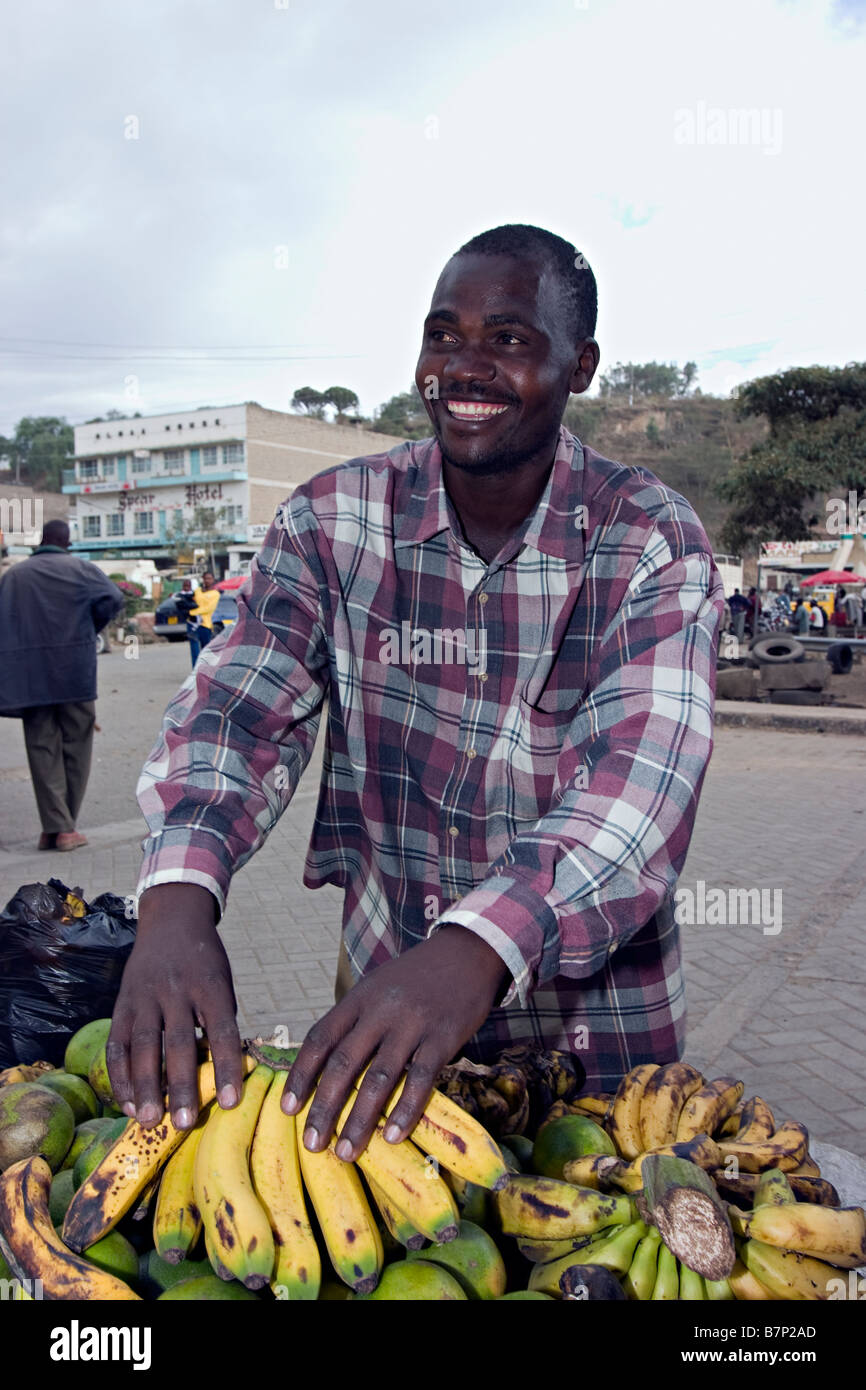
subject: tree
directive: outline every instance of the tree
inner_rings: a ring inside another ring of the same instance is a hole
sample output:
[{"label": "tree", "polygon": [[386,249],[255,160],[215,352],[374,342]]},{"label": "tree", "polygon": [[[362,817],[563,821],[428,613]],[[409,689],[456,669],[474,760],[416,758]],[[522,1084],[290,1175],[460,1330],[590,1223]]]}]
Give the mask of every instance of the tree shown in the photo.
[{"label": "tree", "polygon": [[176,509],[167,532],[167,545],[178,561],[187,556],[191,560],[194,547],[209,549],[211,568],[214,564],[213,553],[214,544],[222,538],[222,523],[225,518],[225,506],[218,509],[204,505],[198,505],[193,508],[191,515],[180,508]]},{"label": "tree", "polygon": [[763,416],[769,424],[768,437],[753,447],[728,476],[717,485],[717,494],[733,505],[722,531],[722,543],[734,552],[768,539],[796,540],[808,538],[820,519],[816,509],[818,499],[829,494],[862,493],[866,488],[866,363],[852,363],[843,368],[798,368],[747,383],[737,391],[736,412],[739,417]]},{"label": "tree", "polygon": [[20,484],[23,479],[27,485],[51,491],[60,491],[62,484],[62,470],[74,453],[74,430],[63,417],[24,417],[18,423],[13,439],[5,441],[5,448],[0,448],[8,457],[15,472],[15,483]]},{"label": "tree", "polygon": [[326,402],[325,395],[311,387],[303,387],[296,390],[293,395],[291,405],[293,410],[304,413],[314,418],[323,419]]},{"label": "tree", "polygon": [[370,425],[371,430],[404,439],[419,439],[428,436],[432,431],[429,417],[420,394],[414,382],[407,392],[395,395],[378,408]]},{"label": "tree", "polygon": [[336,422],[342,422],[348,410],[358,413],[359,407],[359,400],[356,392],[341,386],[331,386],[322,393],[322,403],[333,406],[336,412]]},{"label": "tree", "polygon": [[654,362],[641,364],[619,362],[600,378],[600,396],[605,397],[627,397],[632,404],[636,397],[671,397],[688,395],[697,376],[697,364],[689,361],[681,371],[675,363],[660,363]]}]

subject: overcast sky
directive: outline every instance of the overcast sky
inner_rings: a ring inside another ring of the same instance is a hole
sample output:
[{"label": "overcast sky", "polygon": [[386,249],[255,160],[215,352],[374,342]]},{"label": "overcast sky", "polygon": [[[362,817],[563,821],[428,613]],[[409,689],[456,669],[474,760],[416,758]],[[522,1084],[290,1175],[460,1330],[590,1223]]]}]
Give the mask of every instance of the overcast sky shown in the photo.
[{"label": "overcast sky", "polygon": [[349,385],[366,412],[410,383],[430,294],[443,261],[469,236],[504,221],[534,222],[570,239],[587,255],[599,281],[601,370],[618,360],[697,360],[701,387],[719,394],[754,376],[796,365],[862,359],[865,302],[863,157],[866,0],[480,0],[456,6],[385,0],[6,0],[0,60],[3,172],[0,229],[0,433],[26,414],[58,414],[76,423],[112,408],[147,413],[248,400],[285,410],[297,386]]}]

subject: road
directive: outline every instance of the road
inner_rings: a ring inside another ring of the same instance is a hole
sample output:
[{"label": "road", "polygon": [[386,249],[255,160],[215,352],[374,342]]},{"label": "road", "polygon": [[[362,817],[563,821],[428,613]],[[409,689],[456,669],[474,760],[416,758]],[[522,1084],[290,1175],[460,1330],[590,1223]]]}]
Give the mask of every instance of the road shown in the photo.
[{"label": "road", "polygon": [[[866,991],[866,934],[862,930],[866,897],[866,749],[857,737],[828,734],[720,728],[681,885],[684,915],[692,905],[700,921],[682,926],[689,1009],[688,1059],[711,1075],[734,1074],[773,1105],[778,1117],[803,1119],[816,1137],[866,1156],[866,1038],[860,1022]],[[34,852],[39,830],[19,721],[0,719],[0,901],[7,901],[19,884],[59,876],[91,897],[108,888],[124,895],[135,887],[143,828],[133,793],[137,774],[156,734],[164,706],[190,669],[186,644],[143,646],[137,660],[127,660],[120,649],[99,659],[100,694],[94,766],[81,826],[91,843],[71,856]],[[261,851],[235,878],[222,930],[234,973],[243,1032],[268,1032],[280,1024],[297,1040],[332,1001],[342,894],[332,887],[313,893],[301,886],[302,865],[316,802],[322,739],[289,809]],[[721,896],[724,889],[726,920],[713,922],[713,905]]]}]

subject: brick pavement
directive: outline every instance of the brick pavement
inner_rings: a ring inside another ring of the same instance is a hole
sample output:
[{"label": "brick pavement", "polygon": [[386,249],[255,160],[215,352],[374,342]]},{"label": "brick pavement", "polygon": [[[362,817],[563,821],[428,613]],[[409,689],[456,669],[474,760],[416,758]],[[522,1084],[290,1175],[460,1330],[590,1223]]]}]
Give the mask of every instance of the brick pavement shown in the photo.
[{"label": "brick pavement", "polygon": [[[714,1075],[736,1072],[780,1113],[802,1119],[819,1138],[866,1156],[866,1036],[860,1023],[866,991],[864,931],[866,746],[856,737],[750,728],[720,728],[681,887],[782,889],[782,929],[766,936],[759,925],[682,926],[689,1007],[688,1058]],[[56,875],[81,885],[88,897],[109,888],[124,894],[134,887],[142,829],[134,797],[134,782],[167,700],[189,669],[186,646],[142,647],[140,661],[126,661],[119,651],[101,659],[98,748],[82,825],[91,845],[71,856],[33,852],[39,830],[18,721],[0,720],[0,900],[5,902],[19,884]],[[342,900],[340,889],[305,890],[300,879],[316,799],[322,739],[293,801],[264,848],[235,878],[222,930],[233,968],[243,1032],[268,1031],[280,1023],[298,1038],[332,1002]]]}]

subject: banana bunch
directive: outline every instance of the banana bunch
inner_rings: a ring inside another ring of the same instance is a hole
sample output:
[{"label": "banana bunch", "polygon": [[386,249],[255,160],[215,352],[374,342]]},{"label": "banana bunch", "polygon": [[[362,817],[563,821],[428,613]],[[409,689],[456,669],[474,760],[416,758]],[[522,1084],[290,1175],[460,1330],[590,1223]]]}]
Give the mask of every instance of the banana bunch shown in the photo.
[{"label": "banana bunch", "polygon": [[[507,1168],[496,1143],[472,1117],[435,1090],[411,1138],[393,1146],[383,1139],[388,1115],[400,1097],[397,1089],[357,1165],[337,1159],[333,1141],[322,1153],[309,1153],[300,1142],[312,1098],[298,1117],[285,1116],[280,1106],[288,1061],[259,1061],[266,1047],[245,1056],[246,1075],[239,1105],[225,1111],[216,1106],[213,1062],[203,1062],[198,1071],[199,1120],[192,1131],[176,1130],[167,1111],[160,1124],[147,1131],[131,1120],[105,1156],[78,1188],[67,1207],[60,1238],[47,1215],[51,1171],[41,1158],[13,1166],[0,1179],[0,1248],[19,1278],[41,1280],[48,1299],[133,1297],[128,1287],[88,1263],[87,1250],[114,1229],[126,1213],[151,1214],[155,1253],[174,1266],[189,1257],[201,1237],[214,1273],[254,1291],[270,1287],[279,1299],[316,1300],[323,1280],[323,1250],[342,1283],[358,1296],[374,1290],[384,1264],[383,1236],[411,1250],[429,1241],[439,1245],[456,1239],[460,1217],[450,1183],[493,1191],[507,1182]],[[345,1107],[338,1132],[354,1100]]]},{"label": "banana bunch", "polygon": [[582,1066],[573,1054],[526,1045],[516,1045],[503,1051],[492,1066],[484,1066],[462,1058],[443,1069],[437,1080],[437,1087],[471,1115],[479,1120],[495,1138],[505,1138],[511,1135],[534,1134],[555,1104],[572,1102],[576,1097],[585,1076]]}]

